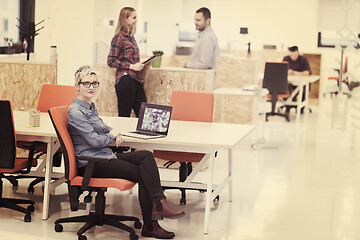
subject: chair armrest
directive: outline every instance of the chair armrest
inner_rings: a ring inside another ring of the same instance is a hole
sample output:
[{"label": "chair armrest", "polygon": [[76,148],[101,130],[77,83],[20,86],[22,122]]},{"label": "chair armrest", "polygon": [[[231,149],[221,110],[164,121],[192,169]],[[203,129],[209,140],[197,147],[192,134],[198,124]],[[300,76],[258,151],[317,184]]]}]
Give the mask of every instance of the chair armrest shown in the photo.
[{"label": "chair armrest", "polygon": [[340,73],[340,69],[336,68],[332,69],[337,72],[339,75]]},{"label": "chair armrest", "polygon": [[38,141],[34,141],[32,142],[24,142],[22,145],[23,148],[28,149],[30,150],[34,148],[35,149],[36,147],[41,145],[45,143],[44,142]]},{"label": "chair armrest", "polygon": [[25,174],[29,173],[32,166],[33,161],[36,147],[40,146],[40,145],[44,144],[43,142],[39,141],[35,141],[31,142],[28,142],[23,144],[22,147],[29,150],[28,160],[27,162],[27,166],[26,170],[24,170],[19,173],[24,174]]},{"label": "chair armrest", "polygon": [[83,178],[81,189],[84,190],[87,188],[90,181],[91,177],[93,173],[94,168],[97,163],[105,161],[109,161],[117,158],[106,158],[87,156],[80,156],[76,158],[79,160],[84,160],[88,161],[88,164],[86,165],[85,172]]},{"label": "chair armrest", "polygon": [[104,162],[102,161],[107,160],[109,161],[113,159],[117,159],[115,158],[107,158],[101,157],[85,156],[78,156],[77,159],[79,160],[83,160],[91,162]]}]

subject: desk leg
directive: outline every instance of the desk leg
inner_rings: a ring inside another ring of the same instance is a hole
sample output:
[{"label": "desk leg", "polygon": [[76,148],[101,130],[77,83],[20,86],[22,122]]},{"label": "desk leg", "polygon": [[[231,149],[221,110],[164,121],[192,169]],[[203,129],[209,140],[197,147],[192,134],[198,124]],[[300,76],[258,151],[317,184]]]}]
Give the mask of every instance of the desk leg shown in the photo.
[{"label": "desk leg", "polygon": [[214,160],[215,158],[214,153],[211,153],[211,155],[209,161],[209,169],[208,167],[209,172],[207,185],[206,200],[205,207],[204,226],[204,234],[207,234],[208,232],[209,221],[210,211],[210,205],[213,199],[211,198],[212,194],[213,184]]},{"label": "desk leg", "polygon": [[297,106],[296,121],[299,121],[300,119],[301,109],[303,105],[302,97],[303,95],[303,89],[305,85],[302,84],[298,86],[299,90],[299,92],[297,98]]},{"label": "desk leg", "polygon": [[47,143],[47,151],[46,158],[45,177],[45,181],[43,203],[43,210],[42,219],[44,220],[48,219],[49,213],[49,209],[50,189],[51,175],[52,165],[53,147],[55,142],[56,141],[52,139],[51,142]]},{"label": "desk leg", "polygon": [[221,99],[221,122],[223,123],[225,119],[224,118],[224,108],[225,108],[224,104],[225,100],[225,96],[222,96]]},{"label": "desk leg", "polygon": [[232,202],[232,149],[228,149],[228,176],[230,180],[229,183],[229,201]]},{"label": "desk leg", "polygon": [[[305,99],[304,106],[305,104],[304,109],[304,110],[307,109],[309,109],[308,104],[309,106],[309,92],[310,84],[308,81],[305,86]],[[305,111],[304,112],[305,114]]]}]

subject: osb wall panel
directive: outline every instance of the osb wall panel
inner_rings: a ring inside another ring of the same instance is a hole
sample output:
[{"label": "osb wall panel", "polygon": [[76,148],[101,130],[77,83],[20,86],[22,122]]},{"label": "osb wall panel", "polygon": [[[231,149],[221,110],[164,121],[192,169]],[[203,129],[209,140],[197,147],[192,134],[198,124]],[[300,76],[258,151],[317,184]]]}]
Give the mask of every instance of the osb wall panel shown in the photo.
[{"label": "osb wall panel", "polygon": [[115,73],[116,69],[105,66],[95,66],[94,69],[96,71],[100,84],[98,92],[94,102],[99,112],[99,115],[106,116],[118,116],[117,103],[117,98],[115,88]]},{"label": "osb wall panel", "polygon": [[[313,75],[320,75],[321,73],[321,55],[319,54],[302,54],[308,59],[310,66],[311,70]],[[316,82],[310,84],[310,87],[309,98],[318,99],[319,97],[320,85],[320,81],[316,81]]]},{"label": "osb wall panel", "polygon": [[168,68],[164,67],[159,69],[149,69],[144,82],[144,87],[148,102],[160,104],[168,104],[170,100],[171,94],[173,90],[197,91],[204,92],[212,92],[213,88],[213,81],[214,75],[213,71],[196,70],[196,71],[187,70],[172,68]]},{"label": "osb wall panel", "polygon": [[[145,73],[144,87],[148,102],[160,104],[168,104],[169,102],[171,93],[173,89],[180,90],[205,91],[212,92],[212,87],[213,71],[200,71],[196,72],[186,71],[177,71],[171,70],[171,71],[159,69],[150,69]],[[99,111],[99,114],[105,116],[117,116],[117,98],[115,90],[115,69],[104,66],[95,66],[94,69],[97,73],[99,81],[101,82],[98,93],[94,101]]]},{"label": "osb wall panel", "polygon": [[[251,85],[255,84],[257,80],[257,76],[258,62],[257,58],[250,58],[234,56],[227,54],[221,54],[219,58],[216,72],[217,76],[217,80],[216,88],[225,87],[235,87],[242,88],[243,86],[251,84]],[[186,62],[190,61],[191,56],[184,56],[174,55],[176,56],[163,57],[162,63],[162,67],[172,66],[173,67],[183,67]]]},{"label": "osb wall panel", "polygon": [[27,111],[36,108],[42,84],[47,83],[56,84],[56,76],[57,72],[56,65],[36,64],[4,63],[0,63],[0,98],[6,99],[10,100],[12,104],[13,110],[22,110]]},{"label": "osb wall panel", "polygon": [[[216,95],[214,98],[214,122],[236,123],[239,124],[253,124],[253,112],[254,104],[256,104],[254,97],[244,96],[220,96]],[[223,112],[223,119],[222,116],[222,110]]]},{"label": "osb wall panel", "polygon": [[167,97],[166,92],[167,94],[166,87],[166,75],[167,75],[165,71],[148,71],[148,73],[144,81],[144,88],[148,103],[152,103],[163,104],[167,104]]},{"label": "osb wall panel", "polygon": [[255,85],[257,82],[257,59],[251,58],[244,58],[236,57],[228,55],[221,55],[219,59],[217,67],[217,88],[224,87],[229,87],[242,88],[248,85]]}]

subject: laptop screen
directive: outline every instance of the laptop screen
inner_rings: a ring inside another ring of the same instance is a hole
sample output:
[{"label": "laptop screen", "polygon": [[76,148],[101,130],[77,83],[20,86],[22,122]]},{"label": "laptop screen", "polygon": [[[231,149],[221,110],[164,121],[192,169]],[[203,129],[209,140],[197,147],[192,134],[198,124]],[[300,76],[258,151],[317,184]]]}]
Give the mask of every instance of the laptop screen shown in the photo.
[{"label": "laptop screen", "polygon": [[138,123],[137,126],[137,131],[141,131],[150,132],[156,133],[164,135],[167,135],[170,123],[171,116],[172,110],[172,106],[152,104],[148,103],[142,103],[140,110]]}]

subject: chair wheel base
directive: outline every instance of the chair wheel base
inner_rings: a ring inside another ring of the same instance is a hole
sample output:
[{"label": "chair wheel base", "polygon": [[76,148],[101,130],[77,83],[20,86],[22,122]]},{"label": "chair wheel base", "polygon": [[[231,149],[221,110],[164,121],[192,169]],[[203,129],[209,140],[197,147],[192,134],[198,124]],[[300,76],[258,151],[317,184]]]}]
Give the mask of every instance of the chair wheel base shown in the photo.
[{"label": "chair wheel base", "polygon": [[84,235],[79,235],[78,238],[78,240],[87,240],[87,237]]},{"label": "chair wheel base", "polygon": [[27,208],[28,211],[33,212],[34,212],[35,208],[34,205],[29,205]]},{"label": "chair wheel base", "polygon": [[31,215],[30,214],[26,214],[24,217],[24,222],[31,222]]},{"label": "chair wheel base", "polygon": [[143,224],[139,221],[136,221],[134,224],[134,228],[139,229],[141,229],[142,225]]},{"label": "chair wheel base", "polygon": [[35,193],[34,192],[34,187],[30,186],[29,186],[27,190],[29,194]]},{"label": "chair wheel base", "polygon": [[55,231],[58,232],[62,232],[63,230],[63,226],[60,224],[55,224]]},{"label": "chair wheel base", "polygon": [[180,205],[186,205],[186,199],[180,199]]},{"label": "chair wheel base", "polygon": [[133,233],[132,232],[129,236],[130,240],[138,240],[139,237],[137,237],[139,236]]}]

